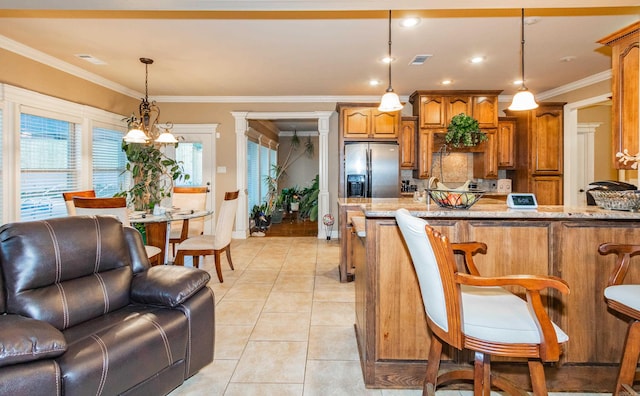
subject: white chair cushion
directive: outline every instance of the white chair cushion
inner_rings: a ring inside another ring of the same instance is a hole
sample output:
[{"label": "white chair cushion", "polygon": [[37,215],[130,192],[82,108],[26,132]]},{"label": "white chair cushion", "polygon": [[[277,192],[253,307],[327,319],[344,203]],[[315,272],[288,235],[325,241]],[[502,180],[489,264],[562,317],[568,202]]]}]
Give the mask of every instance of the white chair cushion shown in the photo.
[{"label": "white chair cushion", "polygon": [[144,245],[147,256],[148,257],[150,258],[156,255],[161,253],[161,249],[157,247],[148,245]]},{"label": "white chair cushion", "polygon": [[201,235],[189,238],[184,241],[177,246],[177,250],[199,250],[220,249],[225,246],[215,246],[215,235]]},{"label": "white chair cushion", "polygon": [[[535,344],[540,343],[540,336],[533,317],[528,308],[526,301],[500,287],[481,287],[461,285],[463,323],[462,324],[463,333],[467,336],[487,341],[505,343],[522,343]],[[553,323],[559,343],[566,342],[569,337]]]},{"label": "white chair cushion", "polygon": [[635,310],[640,311],[640,285],[632,284],[625,285],[618,285],[606,287],[604,291],[604,295],[607,299],[615,301],[625,305]]}]

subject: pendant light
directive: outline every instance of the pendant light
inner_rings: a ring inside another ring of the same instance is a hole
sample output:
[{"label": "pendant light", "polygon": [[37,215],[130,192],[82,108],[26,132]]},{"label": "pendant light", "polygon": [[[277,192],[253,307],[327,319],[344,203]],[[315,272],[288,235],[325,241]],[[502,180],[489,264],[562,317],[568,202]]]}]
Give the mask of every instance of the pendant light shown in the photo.
[{"label": "pendant light", "polygon": [[[141,101],[139,108],[139,113],[137,118],[134,113],[129,121],[131,128],[123,138],[126,143],[137,143],[144,144],[153,141],[160,144],[173,144],[179,142],[170,131],[173,125],[170,121],[163,125],[159,125],[158,121],[160,113],[160,110],[155,101],[148,102],[148,65],[153,64],[154,60],[147,58],[140,58],[140,62],[145,65],[145,96]],[[159,128],[163,128],[163,132],[161,134]]]},{"label": "pendant light", "polygon": [[388,67],[388,71],[389,85],[385,93],[382,97],[378,110],[382,112],[389,112],[401,110],[403,107],[397,94],[393,90],[391,82],[391,64],[392,60],[391,53],[391,46],[392,42],[391,37],[391,15],[392,11],[389,9],[389,18],[388,31],[389,35],[388,46],[388,58],[389,62]]},{"label": "pendant light", "polygon": [[534,109],[538,107],[533,94],[526,88],[524,81],[525,81],[524,64],[524,49],[525,45],[524,32],[524,8],[521,9],[521,78],[522,82],[519,90],[513,98],[512,104],[507,109],[517,111]]}]

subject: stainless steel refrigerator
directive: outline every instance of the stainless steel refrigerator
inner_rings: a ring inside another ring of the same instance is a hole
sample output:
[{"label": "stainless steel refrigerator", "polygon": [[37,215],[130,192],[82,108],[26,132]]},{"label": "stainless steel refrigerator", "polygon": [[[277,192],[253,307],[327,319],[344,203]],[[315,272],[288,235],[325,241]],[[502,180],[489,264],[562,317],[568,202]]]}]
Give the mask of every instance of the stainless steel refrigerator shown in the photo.
[{"label": "stainless steel refrigerator", "polygon": [[359,142],[345,143],[344,151],[345,169],[345,189],[346,197],[385,198],[399,198],[400,191],[399,147],[397,143]]}]

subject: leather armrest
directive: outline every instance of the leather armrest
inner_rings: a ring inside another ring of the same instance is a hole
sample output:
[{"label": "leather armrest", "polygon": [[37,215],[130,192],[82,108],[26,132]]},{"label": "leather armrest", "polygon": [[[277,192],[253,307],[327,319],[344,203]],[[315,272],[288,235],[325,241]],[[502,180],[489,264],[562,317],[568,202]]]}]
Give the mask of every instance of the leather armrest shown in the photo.
[{"label": "leather armrest", "polygon": [[132,283],[131,298],[135,302],[175,307],[181,304],[204,287],[210,279],[210,274],[203,270],[178,266],[164,265],[152,267],[146,271],[135,275]]},{"label": "leather armrest", "polygon": [[49,323],[39,320],[28,318],[18,315],[7,314],[0,316],[0,366],[4,366],[43,359],[56,357],[63,354],[67,349],[67,344],[63,334]]}]

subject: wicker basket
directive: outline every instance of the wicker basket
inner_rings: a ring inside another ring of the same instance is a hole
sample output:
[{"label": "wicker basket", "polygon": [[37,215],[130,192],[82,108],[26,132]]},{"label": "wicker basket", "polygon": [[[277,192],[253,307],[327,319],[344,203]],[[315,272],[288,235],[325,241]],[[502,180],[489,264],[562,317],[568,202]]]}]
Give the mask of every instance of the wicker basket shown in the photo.
[{"label": "wicker basket", "polygon": [[615,191],[605,190],[589,190],[588,193],[592,195],[596,203],[600,208],[612,210],[619,210],[636,211],[640,209],[640,191],[638,190]]},{"label": "wicker basket", "polygon": [[445,190],[437,189],[435,190],[427,190],[432,200],[440,207],[454,209],[468,209],[476,203],[486,191],[474,190],[463,191],[451,190]]}]

